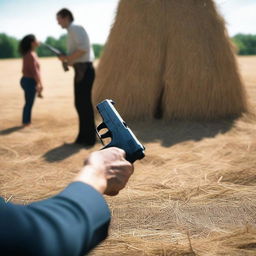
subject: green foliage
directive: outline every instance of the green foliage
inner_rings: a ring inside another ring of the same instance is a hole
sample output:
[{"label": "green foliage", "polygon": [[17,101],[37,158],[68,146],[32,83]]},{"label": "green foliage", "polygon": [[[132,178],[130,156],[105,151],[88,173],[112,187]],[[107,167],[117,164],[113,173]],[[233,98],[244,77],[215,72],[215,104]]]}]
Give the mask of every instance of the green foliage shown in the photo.
[{"label": "green foliage", "polygon": [[104,45],[98,44],[94,44],[92,45],[95,56],[95,58],[100,58],[101,55],[104,49]]},{"label": "green foliage", "polygon": [[[239,55],[256,55],[256,35],[246,34],[238,34],[231,38],[232,40],[237,47]],[[19,42],[16,38],[9,36],[3,33],[0,33],[0,58],[16,58],[20,56],[18,52],[18,48]],[[49,36],[44,42],[56,48],[65,53],[66,53],[66,44],[67,36],[63,35],[57,39]],[[104,45],[98,44],[94,44],[92,45],[94,52],[96,58],[100,58],[101,55],[104,49]],[[38,47],[37,52],[40,57],[47,56],[54,56],[54,54],[50,52],[47,48],[43,46]]]},{"label": "green foliage", "polygon": [[3,33],[1,33],[0,36],[0,58],[14,58],[19,56],[18,51],[18,43],[17,39],[14,38],[7,35]]},{"label": "green foliage", "polygon": [[[0,33],[0,59],[3,58],[15,58],[20,57],[20,55],[18,51],[19,40],[18,40],[3,33]],[[64,53],[68,52],[67,51],[66,46],[67,37],[66,35],[62,35],[57,39],[51,36],[47,37],[44,43],[48,44],[58,49]],[[55,56],[53,53],[48,50],[45,46],[42,45],[37,48],[37,53],[39,57]],[[92,46],[96,58],[100,57],[103,51],[104,47],[104,45],[98,44],[93,44]]]},{"label": "green foliage", "polygon": [[256,35],[246,34],[236,34],[232,39],[236,46],[237,46],[238,50],[238,54],[241,55],[255,55],[256,53]]},{"label": "green foliage", "polygon": [[[3,58],[15,58],[20,57],[20,55],[18,51],[19,40],[18,40],[3,33],[0,33],[0,59]],[[60,50],[65,53],[66,53],[66,39],[67,39],[66,35],[63,35],[58,38],[60,39],[56,39],[52,37],[48,37],[44,42]],[[53,56],[55,55],[48,50],[48,49],[43,46],[39,46],[37,50],[38,56],[42,57],[45,56]]]}]

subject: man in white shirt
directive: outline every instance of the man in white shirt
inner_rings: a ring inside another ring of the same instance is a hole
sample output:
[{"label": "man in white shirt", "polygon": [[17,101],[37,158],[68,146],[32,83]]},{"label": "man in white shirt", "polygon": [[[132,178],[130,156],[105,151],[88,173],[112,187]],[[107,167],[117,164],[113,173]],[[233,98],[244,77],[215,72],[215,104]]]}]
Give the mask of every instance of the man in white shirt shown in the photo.
[{"label": "man in white shirt", "polygon": [[67,56],[60,56],[59,59],[64,62],[66,62],[70,65],[74,67],[75,74],[74,85],[75,106],[78,113],[79,119],[79,132],[75,142],[86,147],[94,145],[96,140],[95,129],[94,115],[91,97],[92,86],[94,81],[95,75],[95,71],[92,62],[94,58],[94,55],[91,47],[89,38],[87,33],[83,27],[78,25],[73,24],[74,19],[72,13],[68,9],[62,8],[57,14],[57,19],[58,23],[62,28],[67,29],[67,46],[68,52]]}]

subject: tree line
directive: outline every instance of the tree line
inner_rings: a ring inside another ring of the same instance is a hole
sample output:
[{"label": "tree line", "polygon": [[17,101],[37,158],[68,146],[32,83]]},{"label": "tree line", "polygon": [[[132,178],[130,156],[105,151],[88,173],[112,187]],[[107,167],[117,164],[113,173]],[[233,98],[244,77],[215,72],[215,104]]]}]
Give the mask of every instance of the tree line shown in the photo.
[{"label": "tree line", "polygon": [[[18,49],[19,44],[19,40],[4,33],[0,33],[0,59],[7,58],[16,58],[20,57],[20,55]],[[57,39],[53,37],[50,36],[46,38],[46,40],[42,43],[45,43],[54,47],[61,51],[61,52],[66,53],[67,49],[66,48],[66,43],[67,37],[66,35],[62,35]],[[54,54],[41,44],[37,49],[37,53],[39,57],[45,57],[54,56]],[[100,44],[92,44],[93,50],[96,58],[99,58],[103,50],[104,46]]]},{"label": "tree line", "polygon": [[241,55],[256,55],[256,35],[248,34],[240,34],[242,33],[238,34],[233,37],[232,38],[233,43],[235,44],[238,50],[238,54]]},{"label": "tree line", "polygon": [[[235,45],[237,49],[237,55],[256,55],[256,35],[246,34],[240,34],[242,33],[236,35],[231,38],[232,41]],[[19,40],[4,33],[0,33],[0,58],[16,58],[20,56],[18,49]],[[66,35],[62,35],[57,39],[50,36],[46,39],[44,43],[48,44],[56,48],[65,53],[66,51],[66,42],[67,38]],[[39,46],[37,52],[39,57],[53,56],[55,55],[43,46]],[[99,58],[103,51],[105,45],[97,44],[92,45],[94,51],[95,57]]]}]

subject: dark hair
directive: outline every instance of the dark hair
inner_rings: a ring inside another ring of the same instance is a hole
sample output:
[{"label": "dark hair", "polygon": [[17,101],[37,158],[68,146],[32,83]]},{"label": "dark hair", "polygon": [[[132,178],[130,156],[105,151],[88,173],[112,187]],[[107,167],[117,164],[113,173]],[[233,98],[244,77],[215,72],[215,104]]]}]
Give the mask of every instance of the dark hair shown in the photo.
[{"label": "dark hair", "polygon": [[59,11],[57,13],[58,16],[62,16],[60,17],[63,18],[68,17],[71,23],[72,22],[74,21],[73,13],[72,15],[71,11],[65,8],[64,8]]},{"label": "dark hair", "polygon": [[30,51],[31,51],[32,47],[32,43],[36,41],[36,37],[32,34],[28,34],[30,35],[27,35],[20,41],[19,46],[19,51],[22,56],[23,56]]}]

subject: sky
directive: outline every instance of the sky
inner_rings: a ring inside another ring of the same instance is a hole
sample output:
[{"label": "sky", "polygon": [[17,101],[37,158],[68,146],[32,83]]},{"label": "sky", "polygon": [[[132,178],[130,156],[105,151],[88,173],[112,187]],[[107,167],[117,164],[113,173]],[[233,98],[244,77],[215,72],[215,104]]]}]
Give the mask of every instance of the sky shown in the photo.
[{"label": "sky", "polygon": [[[92,43],[99,43],[104,44],[107,39],[109,32],[114,21],[116,11],[119,0],[0,0],[0,33],[5,33],[18,39],[20,39],[27,34],[34,33],[39,40],[44,41],[48,35],[57,38],[61,35],[67,32],[58,26],[55,16],[57,11],[64,7],[70,9],[74,15],[76,24],[83,25],[87,31],[90,37]],[[229,35],[232,36],[238,33],[256,34],[256,0],[215,0],[219,10],[226,20]]]}]

